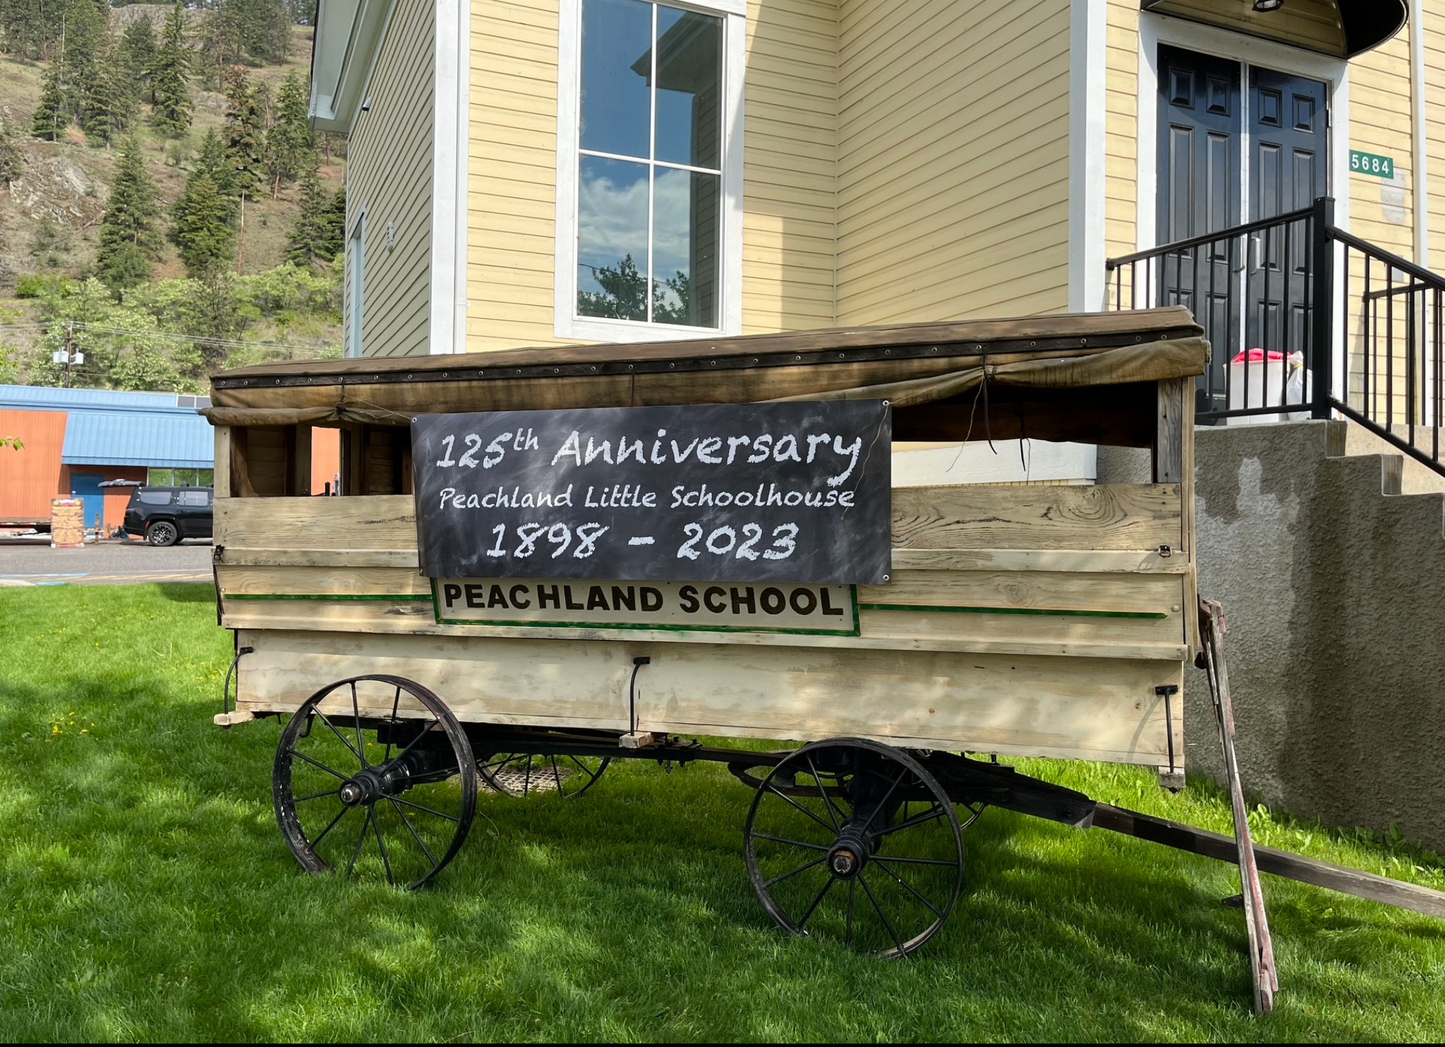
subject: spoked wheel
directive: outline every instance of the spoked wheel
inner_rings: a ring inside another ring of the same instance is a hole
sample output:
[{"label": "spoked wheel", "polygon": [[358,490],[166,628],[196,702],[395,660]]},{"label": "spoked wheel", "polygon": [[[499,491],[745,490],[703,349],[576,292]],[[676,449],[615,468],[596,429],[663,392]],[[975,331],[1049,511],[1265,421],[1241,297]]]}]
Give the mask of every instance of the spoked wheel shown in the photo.
[{"label": "spoked wheel", "polygon": [[897,958],[917,949],[939,929],[956,902],[962,883],[963,849],[960,826],[950,798],[919,761],[903,751],[865,739],[838,739],[806,745],[774,767],[758,788],[745,824],[745,857],[749,876],[766,911],[787,931],[837,939],[854,948]]},{"label": "spoked wheel", "polygon": [[338,871],[349,877],[378,877],[413,890],[431,878],[455,856],[466,836],[474,813],[477,788],[474,756],[464,731],[439,697],[419,684],[397,677],[377,675],[342,680],[317,691],[293,715],[282,732],[273,769],[273,803],[284,839],[303,867],[312,872]]},{"label": "spoked wheel", "polygon": [[521,798],[551,792],[568,799],[580,796],[600,778],[610,762],[610,758],[561,754],[535,754],[493,753],[478,761],[478,771],[485,785],[494,791]]}]

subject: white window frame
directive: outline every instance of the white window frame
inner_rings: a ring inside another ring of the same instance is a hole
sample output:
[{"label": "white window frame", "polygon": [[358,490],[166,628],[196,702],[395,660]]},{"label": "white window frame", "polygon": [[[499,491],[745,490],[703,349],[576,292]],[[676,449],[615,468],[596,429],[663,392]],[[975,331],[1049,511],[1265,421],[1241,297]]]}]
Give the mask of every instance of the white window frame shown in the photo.
[{"label": "white window frame", "polygon": [[722,194],[719,327],[706,328],[663,323],[578,316],[577,311],[577,261],[581,18],[582,0],[560,0],[554,303],[554,331],[558,338],[599,342],[636,342],[700,336],[741,334],[742,324],[743,85],[745,61],[746,0],[654,0],[668,6],[723,17],[723,61]]}]

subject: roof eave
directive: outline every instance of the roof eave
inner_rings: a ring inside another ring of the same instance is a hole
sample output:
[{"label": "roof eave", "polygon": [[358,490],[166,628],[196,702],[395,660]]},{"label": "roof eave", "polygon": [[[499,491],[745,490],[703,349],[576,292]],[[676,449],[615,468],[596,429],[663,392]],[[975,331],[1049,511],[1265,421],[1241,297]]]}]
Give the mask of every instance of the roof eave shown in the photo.
[{"label": "roof eave", "polygon": [[362,104],[394,0],[319,0],[311,63],[311,94],[308,111],[311,127],[317,131],[348,133]]}]

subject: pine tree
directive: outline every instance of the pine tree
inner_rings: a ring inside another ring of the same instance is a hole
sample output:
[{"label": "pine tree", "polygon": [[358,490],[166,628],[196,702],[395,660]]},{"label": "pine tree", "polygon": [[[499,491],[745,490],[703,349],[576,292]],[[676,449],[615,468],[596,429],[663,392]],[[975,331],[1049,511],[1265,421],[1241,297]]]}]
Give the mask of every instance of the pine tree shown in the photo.
[{"label": "pine tree", "polygon": [[326,234],[332,208],[332,201],[322,188],[314,172],[309,172],[301,179],[300,206],[296,221],[287,241],[286,261],[297,266],[307,266],[317,261],[329,263],[335,253],[325,253],[323,241]]},{"label": "pine tree", "polygon": [[177,0],[165,24],[150,67],[150,85],[154,107],[151,122],[163,136],[169,138],[182,138],[190,128],[193,106],[187,87],[190,69],[191,53],[184,37],[184,20],[182,4]]},{"label": "pine tree", "polygon": [[206,173],[215,184],[222,196],[228,200],[233,215],[227,220],[233,220],[238,193],[234,169],[226,153],[225,143],[213,128],[208,130],[202,141],[198,154],[192,164],[192,170]]},{"label": "pine tree", "polygon": [[155,225],[159,210],[157,187],[148,174],[135,135],[131,134],[125,141],[105,214],[102,219],[96,259],[96,273],[118,297],[122,290],[138,285],[149,278],[153,261],[159,257],[164,242]]},{"label": "pine tree", "polygon": [[281,185],[302,178],[317,167],[317,159],[312,132],[307,122],[308,94],[293,69],[287,75],[277,96],[276,119],[267,134],[268,157],[273,199],[278,196]]},{"label": "pine tree", "polygon": [[98,43],[88,84],[82,105],[81,126],[92,143],[109,147],[116,135],[129,125],[138,103],[138,96],[133,78],[121,59],[118,42],[109,34],[105,34]]},{"label": "pine tree", "polygon": [[45,12],[32,0],[0,0],[0,36],[3,40],[3,49],[10,54],[32,59],[41,57],[44,46],[50,36],[46,23]]},{"label": "pine tree", "polygon": [[105,72],[105,63],[100,53],[105,50],[108,36],[106,10],[104,6],[82,0],[76,0],[69,5],[66,17],[68,23],[62,38],[63,46],[58,59],[64,66],[65,102],[72,119],[83,122],[96,86],[96,79]]},{"label": "pine tree", "polygon": [[56,142],[69,126],[70,116],[65,100],[64,68],[58,61],[47,71],[42,83],[42,93],[32,120],[32,133],[35,137]]},{"label": "pine tree", "polygon": [[169,235],[178,248],[182,261],[192,279],[202,279],[229,260],[234,252],[235,234],[231,221],[234,210],[232,202],[225,197],[209,174],[203,170],[194,170],[189,177],[184,190],[172,207],[173,227]]},{"label": "pine tree", "polygon": [[225,82],[228,105],[226,154],[235,173],[236,192],[241,199],[253,199],[266,177],[264,119],[255,87],[245,70],[234,66],[226,75]]},{"label": "pine tree", "polygon": [[276,63],[284,60],[289,47],[290,21],[280,0],[222,0],[222,10],[231,9],[239,22],[246,60],[256,65]]},{"label": "pine tree", "polygon": [[78,24],[85,22],[94,23],[98,14],[103,22],[108,5],[97,0],[0,0],[0,51],[26,58],[50,61],[59,60],[62,39],[66,39],[67,46]]},{"label": "pine tree", "polygon": [[157,42],[153,23],[147,14],[135,20],[128,25],[122,35],[119,51],[119,58],[137,97],[146,96],[154,103],[154,95],[150,90],[151,68],[155,60],[157,49]]},{"label": "pine tree", "polygon": [[318,254],[325,250],[324,259],[329,262],[336,260],[343,252],[346,236],[346,190],[344,184],[334,195],[322,238],[317,249]]}]

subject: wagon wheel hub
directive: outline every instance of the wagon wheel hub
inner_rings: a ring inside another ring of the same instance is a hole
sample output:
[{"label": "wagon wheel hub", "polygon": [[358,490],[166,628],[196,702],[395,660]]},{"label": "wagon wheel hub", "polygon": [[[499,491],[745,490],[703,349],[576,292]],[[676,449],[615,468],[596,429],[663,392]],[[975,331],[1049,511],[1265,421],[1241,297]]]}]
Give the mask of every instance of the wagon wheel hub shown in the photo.
[{"label": "wagon wheel hub", "polygon": [[349,807],[373,804],[386,793],[384,779],[371,769],[363,769],[340,787],[338,794],[343,804]]},{"label": "wagon wheel hub", "polygon": [[836,878],[847,880],[855,877],[863,870],[871,854],[872,849],[866,836],[854,826],[844,825],[828,852],[827,865],[829,869]]}]

